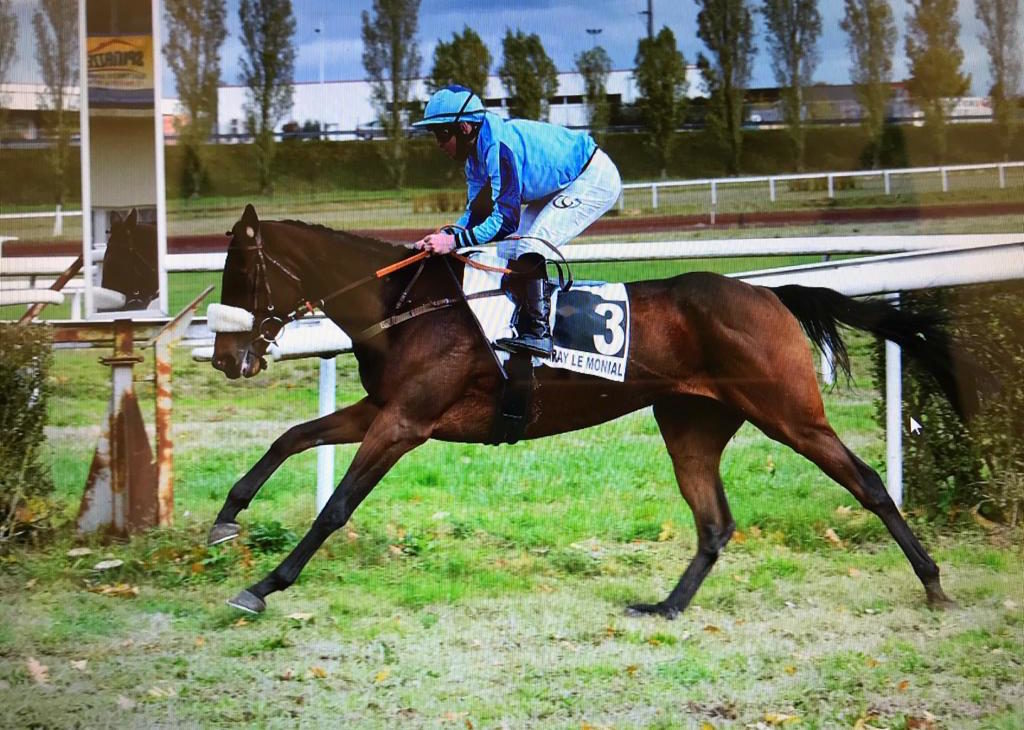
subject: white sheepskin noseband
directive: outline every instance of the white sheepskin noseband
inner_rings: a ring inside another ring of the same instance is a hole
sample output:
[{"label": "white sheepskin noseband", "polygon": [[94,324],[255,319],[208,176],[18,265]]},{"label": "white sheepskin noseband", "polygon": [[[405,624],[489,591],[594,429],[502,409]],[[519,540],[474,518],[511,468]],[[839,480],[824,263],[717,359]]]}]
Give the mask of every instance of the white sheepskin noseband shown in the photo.
[{"label": "white sheepskin noseband", "polygon": [[209,305],[207,311],[207,323],[210,331],[216,333],[250,332],[253,328],[254,322],[253,314],[241,308],[215,303]]},{"label": "white sheepskin noseband", "polygon": [[94,305],[97,310],[115,310],[122,309],[126,303],[126,297],[123,293],[113,290],[97,286],[93,286],[93,297]]}]

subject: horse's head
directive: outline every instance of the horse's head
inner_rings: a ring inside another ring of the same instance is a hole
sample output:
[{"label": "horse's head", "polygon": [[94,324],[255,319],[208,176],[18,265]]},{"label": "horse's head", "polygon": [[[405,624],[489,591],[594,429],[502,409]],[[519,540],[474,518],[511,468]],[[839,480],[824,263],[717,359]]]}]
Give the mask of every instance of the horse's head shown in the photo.
[{"label": "horse's head", "polygon": [[125,301],[123,309],[145,309],[158,294],[156,230],[154,226],[139,223],[137,210],[133,209],[123,220],[117,212],[112,213],[110,233],[104,257],[101,286],[124,295]]},{"label": "horse's head", "polygon": [[240,219],[227,235],[231,235],[222,280],[221,304],[209,305],[208,314],[209,328],[216,333],[212,364],[229,378],[252,377],[266,367],[265,353],[284,325],[287,317],[301,299],[300,283],[296,274],[280,261],[280,252],[267,250],[273,244],[266,236],[268,226],[262,226],[253,206],[249,203]]}]

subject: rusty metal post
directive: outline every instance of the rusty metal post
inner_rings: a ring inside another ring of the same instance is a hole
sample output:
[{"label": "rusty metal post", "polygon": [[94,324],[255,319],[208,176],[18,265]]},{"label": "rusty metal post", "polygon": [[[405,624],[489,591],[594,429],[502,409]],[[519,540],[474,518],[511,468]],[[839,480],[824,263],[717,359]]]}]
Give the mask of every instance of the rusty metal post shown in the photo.
[{"label": "rusty metal post", "polygon": [[133,366],[144,359],[133,352],[133,329],[131,320],[117,320],[114,325],[113,357],[99,359],[102,363],[112,367],[112,391],[106,419],[102,428],[82,499],[77,522],[78,530],[83,533],[101,531],[120,536],[156,525],[156,471],[149,442],[133,388]]},{"label": "rusty metal post", "polygon": [[172,348],[185,334],[200,303],[215,287],[209,286],[153,337],[146,345],[154,347],[155,379],[155,410],[157,461],[157,507],[158,525],[166,527],[173,525],[173,491],[174,475],[173,470],[172,401]]}]

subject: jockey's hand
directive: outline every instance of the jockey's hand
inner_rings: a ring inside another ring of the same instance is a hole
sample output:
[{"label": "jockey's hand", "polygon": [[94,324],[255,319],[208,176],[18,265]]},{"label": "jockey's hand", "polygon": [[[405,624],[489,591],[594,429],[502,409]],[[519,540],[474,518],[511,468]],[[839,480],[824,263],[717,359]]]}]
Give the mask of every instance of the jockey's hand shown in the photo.
[{"label": "jockey's hand", "polygon": [[436,232],[428,235],[414,244],[416,248],[436,254],[446,254],[451,252],[455,247],[455,239],[454,235],[443,232]]}]

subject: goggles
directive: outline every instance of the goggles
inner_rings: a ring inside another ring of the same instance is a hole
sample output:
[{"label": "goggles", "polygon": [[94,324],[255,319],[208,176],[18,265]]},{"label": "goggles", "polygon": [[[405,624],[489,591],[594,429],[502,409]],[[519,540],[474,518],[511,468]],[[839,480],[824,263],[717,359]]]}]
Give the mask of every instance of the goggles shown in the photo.
[{"label": "goggles", "polygon": [[436,125],[431,127],[431,131],[432,131],[438,144],[443,145],[447,143],[457,132],[457,124],[446,124],[442,125]]}]

